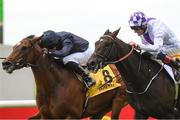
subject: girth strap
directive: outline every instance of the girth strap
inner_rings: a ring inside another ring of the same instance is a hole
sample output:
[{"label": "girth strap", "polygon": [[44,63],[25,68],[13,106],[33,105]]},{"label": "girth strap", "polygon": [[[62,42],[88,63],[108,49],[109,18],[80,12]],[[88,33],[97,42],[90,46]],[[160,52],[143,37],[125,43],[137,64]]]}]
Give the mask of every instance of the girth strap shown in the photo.
[{"label": "girth strap", "polygon": [[[175,97],[174,106],[174,110],[177,111],[177,106],[179,94],[179,84],[177,82],[175,85]],[[180,98],[179,97],[179,99],[180,99]]]}]

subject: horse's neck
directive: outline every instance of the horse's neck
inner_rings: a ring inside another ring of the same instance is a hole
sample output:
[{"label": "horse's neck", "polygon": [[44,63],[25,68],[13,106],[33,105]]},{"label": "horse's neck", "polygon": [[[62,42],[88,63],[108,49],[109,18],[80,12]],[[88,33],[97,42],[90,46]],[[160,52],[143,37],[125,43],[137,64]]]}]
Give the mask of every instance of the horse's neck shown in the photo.
[{"label": "horse's neck", "polygon": [[[60,80],[58,79],[57,79],[57,75],[58,73],[56,69],[58,68],[52,63],[51,63],[47,57],[43,57],[43,55],[40,55],[38,59],[37,60],[36,65],[39,67],[31,67],[32,71],[34,75],[37,88],[44,89],[45,91],[51,90],[51,88],[52,88],[58,83],[56,82],[61,82],[57,80]],[[48,91],[50,92],[52,91]]]},{"label": "horse's neck", "polygon": [[[139,54],[137,52],[133,51],[131,55],[127,58],[120,62],[116,63],[116,66],[120,72],[123,78],[124,79],[127,86],[128,87],[136,91],[141,91],[142,89],[142,88],[146,87],[146,86],[149,81],[149,80],[146,79],[149,78],[148,71],[147,73],[148,68],[144,69],[143,65],[144,63],[142,64],[141,58]],[[128,51],[130,51],[129,49]]]},{"label": "horse's neck", "polygon": [[[62,87],[66,86],[65,90],[68,86],[72,86],[76,84],[80,81],[78,81],[73,73],[66,69],[62,63],[56,63],[47,56],[42,54],[42,50],[38,45],[33,49],[35,50],[34,55],[35,53],[34,59],[35,57],[35,64],[39,67],[31,67],[32,71],[34,75],[37,88],[38,89],[42,89],[39,91],[43,91],[50,92],[55,89],[54,87],[58,85],[62,86]],[[70,85],[71,84],[73,85]]]},{"label": "horse's neck", "polygon": [[50,74],[50,67],[49,69],[50,65],[48,62],[44,62],[47,61],[44,59],[47,59],[42,57],[44,56],[40,56],[37,60],[36,63],[37,67],[31,67],[32,70],[36,81],[37,83],[42,82],[47,83],[48,84],[50,80],[51,82],[50,82],[51,84],[53,82],[54,81],[49,79],[53,76]]},{"label": "horse's neck", "polygon": [[71,86],[73,86],[79,82],[75,76],[71,71],[66,69],[62,63],[56,63],[52,60],[47,57],[43,57],[42,54],[38,59],[36,65],[37,63],[38,67],[32,67],[33,75],[34,73],[35,80],[37,87],[37,89],[40,89],[47,92],[53,92],[50,90],[54,90],[56,85],[62,86],[60,87],[65,87],[65,89],[67,89]]}]

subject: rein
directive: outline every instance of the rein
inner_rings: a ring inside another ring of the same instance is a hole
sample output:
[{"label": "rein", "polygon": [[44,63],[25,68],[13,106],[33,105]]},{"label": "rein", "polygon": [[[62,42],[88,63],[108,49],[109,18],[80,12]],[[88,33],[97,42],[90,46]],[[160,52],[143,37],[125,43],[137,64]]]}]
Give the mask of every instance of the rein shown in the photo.
[{"label": "rein", "polygon": [[0,57],[0,59],[7,59],[4,57]]},{"label": "rein", "polygon": [[[28,54],[24,54],[26,55],[22,57],[25,57],[23,58],[18,62],[15,63],[20,63],[17,65],[21,66],[20,65],[24,66],[25,67],[38,67],[38,65],[30,63],[28,63],[26,59]],[[33,45],[31,40],[30,39],[31,47],[27,49],[31,49],[35,47],[33,46],[34,44]],[[22,63],[23,64],[21,64],[21,63]]]},{"label": "rein", "polygon": [[[18,69],[24,67],[38,67],[38,65],[27,62],[27,58],[28,54],[26,53],[26,54],[22,56],[23,57],[18,60],[19,61],[11,62],[9,63]],[[31,47],[27,48],[27,50],[25,52],[29,52],[27,51],[31,49],[34,48],[34,45],[31,39],[27,38],[29,41],[31,45]],[[1,59],[7,59],[5,58],[0,58]]]},{"label": "rein", "polygon": [[132,46],[131,49],[127,54],[115,61],[105,62],[107,64],[114,64],[124,60],[125,59],[129,57],[132,53],[134,49],[134,46]]}]

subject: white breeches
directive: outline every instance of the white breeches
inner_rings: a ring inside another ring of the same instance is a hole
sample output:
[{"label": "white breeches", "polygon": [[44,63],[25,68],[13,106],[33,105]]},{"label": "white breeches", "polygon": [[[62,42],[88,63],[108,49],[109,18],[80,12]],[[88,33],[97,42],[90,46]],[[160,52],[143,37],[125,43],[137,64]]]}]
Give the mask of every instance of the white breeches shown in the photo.
[{"label": "white breeches", "polygon": [[167,45],[169,46],[164,46],[157,52],[149,52],[154,56],[152,57],[156,58],[158,53],[162,52],[162,53],[166,54],[171,57],[177,55],[179,55],[180,53],[180,45]]},{"label": "white breeches", "polygon": [[90,46],[86,51],[83,52],[79,52],[73,53],[63,58],[64,65],[65,64],[66,64],[71,61],[77,63],[81,65],[87,65],[85,64],[89,61],[88,60],[91,56],[93,52],[93,50]]}]

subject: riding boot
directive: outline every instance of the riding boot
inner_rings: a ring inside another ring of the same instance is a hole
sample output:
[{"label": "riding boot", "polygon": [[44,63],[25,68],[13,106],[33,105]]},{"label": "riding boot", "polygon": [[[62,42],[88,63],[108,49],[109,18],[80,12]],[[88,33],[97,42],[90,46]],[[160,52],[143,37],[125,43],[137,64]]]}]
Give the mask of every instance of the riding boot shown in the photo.
[{"label": "riding boot", "polygon": [[74,62],[68,62],[66,65],[67,67],[73,70],[79,74],[85,82],[87,86],[87,87],[91,87],[91,86],[95,85],[96,81],[92,80],[89,76],[87,72],[83,67],[78,64]]},{"label": "riding boot", "polygon": [[169,64],[168,65],[174,68],[179,72],[180,72],[180,63],[178,61],[174,60],[170,60]]},{"label": "riding boot", "polygon": [[179,73],[180,71],[180,62],[177,61],[179,60],[174,60],[170,57],[165,54],[164,55],[161,51],[157,56],[157,60],[158,59],[162,60],[162,62],[168,65],[173,68],[175,68]]}]

